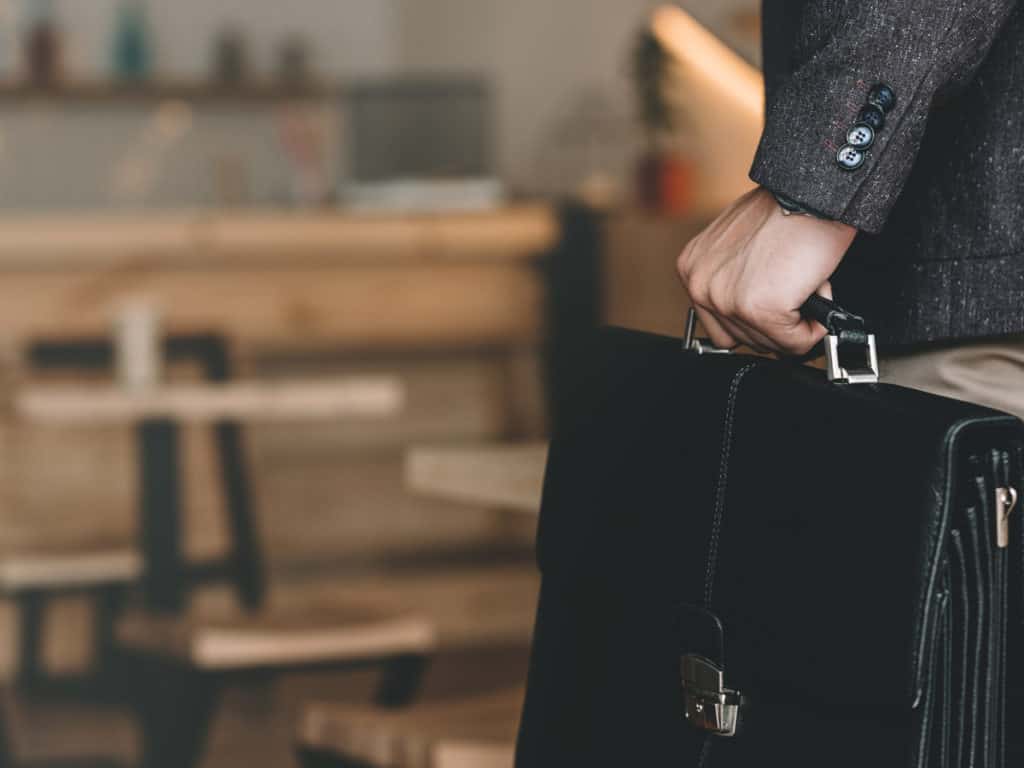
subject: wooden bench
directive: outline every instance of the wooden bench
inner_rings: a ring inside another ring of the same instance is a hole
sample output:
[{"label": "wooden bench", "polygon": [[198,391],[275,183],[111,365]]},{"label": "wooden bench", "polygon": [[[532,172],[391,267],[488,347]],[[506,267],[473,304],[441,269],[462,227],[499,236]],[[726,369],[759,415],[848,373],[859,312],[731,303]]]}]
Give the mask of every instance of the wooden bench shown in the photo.
[{"label": "wooden bench", "polygon": [[11,595],[40,590],[61,592],[66,591],[88,590],[99,587],[131,583],[137,580],[142,570],[142,558],[134,549],[108,549],[110,550],[62,551],[0,554],[0,592]]},{"label": "wooden bench", "polygon": [[367,768],[513,768],[514,746],[524,694],[522,687],[485,695],[424,703],[399,712],[388,712],[324,703],[313,703],[306,707],[299,724],[298,742],[301,759],[305,768],[342,768],[346,766],[359,766]]},{"label": "wooden bench", "polygon": [[[436,651],[455,656],[481,648],[527,648],[540,580],[532,564],[452,567],[439,572],[436,568],[420,568],[312,581],[275,581],[257,615],[237,609],[229,591],[204,591],[196,595],[188,612],[180,616],[161,616],[131,609],[119,624],[117,635],[138,689],[156,693],[140,701],[150,749],[163,749],[165,758],[150,765],[186,765],[205,740],[215,748],[233,728],[231,721],[217,720],[218,735],[210,739],[206,731],[217,703],[227,695],[242,695],[253,685],[262,699],[267,693],[263,687],[281,673],[329,672],[377,666],[382,671],[372,712],[398,711],[392,705],[404,703],[415,690],[418,675],[425,671],[425,659]],[[256,752],[271,755],[281,764],[289,757],[278,740],[260,733],[246,738],[262,745]],[[273,733],[291,732],[300,712],[284,706],[270,717]]]},{"label": "wooden bench", "polygon": [[[133,765],[138,753],[133,724],[123,707],[81,695],[107,672],[115,651],[111,629],[130,587],[136,583],[143,567],[139,553],[131,549],[89,550],[0,554],[0,592],[14,601],[17,613],[19,655],[16,670],[18,694],[11,688],[0,689],[0,719],[5,737],[0,742],[0,766],[54,765],[63,768]],[[46,627],[46,606],[49,599],[71,595],[87,596],[92,599],[93,669],[85,679],[53,677],[45,670],[42,656],[43,638]]]},{"label": "wooden bench", "polygon": [[364,605],[339,605],[308,606],[305,610],[265,607],[255,614],[238,611],[219,616],[161,616],[142,612],[128,615],[118,624],[117,639],[128,650],[170,660],[211,673],[260,668],[275,668],[350,662],[391,656],[424,655],[432,651],[436,641],[436,632],[430,622],[413,614],[401,615]]},{"label": "wooden bench", "polygon": [[392,707],[406,703],[415,693],[428,659],[435,649],[436,634],[431,622],[414,614],[403,614],[357,602],[346,606],[334,600],[331,604],[295,606],[271,604],[254,613],[233,610],[220,615],[159,616],[145,613],[128,614],[117,630],[127,670],[134,681],[143,736],[143,766],[182,768],[197,765],[205,752],[209,731],[223,694],[228,688],[263,684],[273,676],[310,670],[340,670],[380,665],[384,673],[377,691],[377,706]]}]

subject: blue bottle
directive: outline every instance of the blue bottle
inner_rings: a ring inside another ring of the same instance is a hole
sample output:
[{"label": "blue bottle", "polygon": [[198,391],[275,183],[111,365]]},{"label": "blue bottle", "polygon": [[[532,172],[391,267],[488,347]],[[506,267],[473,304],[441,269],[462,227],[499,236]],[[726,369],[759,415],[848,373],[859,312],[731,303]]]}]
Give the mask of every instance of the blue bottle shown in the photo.
[{"label": "blue bottle", "polygon": [[114,38],[114,72],[116,77],[127,80],[143,80],[150,74],[150,49],[146,19],[145,9],[141,0],[127,0],[119,7]]}]

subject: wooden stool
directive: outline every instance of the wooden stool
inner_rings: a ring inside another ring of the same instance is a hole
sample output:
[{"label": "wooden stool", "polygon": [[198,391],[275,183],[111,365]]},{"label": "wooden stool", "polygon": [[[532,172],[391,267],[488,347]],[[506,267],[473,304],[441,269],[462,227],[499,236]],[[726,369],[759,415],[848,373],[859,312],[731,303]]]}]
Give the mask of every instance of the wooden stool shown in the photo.
[{"label": "wooden stool", "polygon": [[112,645],[111,629],[123,602],[127,589],[138,581],[142,568],[141,557],[132,549],[101,551],[54,551],[43,553],[22,553],[0,556],[0,593],[14,600],[18,611],[20,655],[18,669],[18,682],[26,686],[41,685],[47,679],[40,656],[44,626],[44,613],[47,601],[53,598],[70,595],[86,595],[93,598],[96,612],[93,618],[95,630],[94,649],[100,670],[109,662]]},{"label": "wooden stool", "polygon": [[[64,768],[130,765],[137,753],[131,720],[116,702],[101,702],[93,694],[110,671],[114,658],[113,627],[129,588],[137,582],[143,566],[139,554],[131,550],[89,551],[53,551],[45,553],[19,553],[0,557],[0,592],[14,601],[18,614],[19,636],[19,656],[16,679],[18,694],[11,688],[0,690],[0,766],[44,765]],[[45,672],[41,654],[47,601],[71,595],[82,595],[93,599],[94,663],[91,673],[83,679],[53,678]]]},{"label": "wooden stool", "polygon": [[262,680],[275,675],[309,669],[348,669],[366,665],[382,665],[385,673],[378,691],[378,705],[385,707],[401,706],[413,696],[436,640],[432,623],[412,615],[404,615],[356,603],[346,606],[333,601],[296,607],[269,605],[253,615],[238,611],[182,616],[158,616],[144,613],[128,614],[118,627],[118,638],[130,662],[127,667],[136,679],[143,735],[143,765],[179,768],[196,765],[203,752],[209,727],[224,688]]},{"label": "wooden stool", "polygon": [[473,768],[512,768],[517,727],[524,695],[523,689],[518,688],[487,695],[426,703],[398,712],[392,712],[328,704],[308,705],[299,724],[298,744],[303,764],[306,768]]}]

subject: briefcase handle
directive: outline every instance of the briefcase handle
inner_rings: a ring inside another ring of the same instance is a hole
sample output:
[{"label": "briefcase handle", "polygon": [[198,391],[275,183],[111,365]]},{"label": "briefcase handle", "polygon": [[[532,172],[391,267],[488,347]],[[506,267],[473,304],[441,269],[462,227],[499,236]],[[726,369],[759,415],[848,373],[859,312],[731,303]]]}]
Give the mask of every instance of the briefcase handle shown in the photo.
[{"label": "briefcase handle", "polygon": [[[817,321],[829,331],[823,341],[826,360],[826,374],[830,382],[848,384],[878,383],[879,375],[875,336],[868,331],[866,322],[863,318],[844,309],[830,299],[814,294],[801,306],[800,312],[805,318]],[[687,321],[684,348],[699,354],[726,354],[732,351],[716,347],[706,339],[696,338],[695,334],[697,318],[695,309],[691,307]]]}]

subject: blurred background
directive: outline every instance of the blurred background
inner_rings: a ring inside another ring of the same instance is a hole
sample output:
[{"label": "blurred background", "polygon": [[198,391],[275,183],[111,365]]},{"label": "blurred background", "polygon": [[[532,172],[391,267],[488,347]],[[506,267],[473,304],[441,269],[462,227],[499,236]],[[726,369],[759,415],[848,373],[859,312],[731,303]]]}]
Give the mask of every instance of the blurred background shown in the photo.
[{"label": "blurred background", "polygon": [[0,555],[0,766],[323,766],[510,767],[539,580],[532,557],[548,436],[568,398],[582,334],[601,322],[681,335],[687,302],[675,280],[674,260],[689,237],[750,184],[746,177],[762,121],[757,0],[690,0],[674,6],[641,0],[291,0],[0,0]]}]

